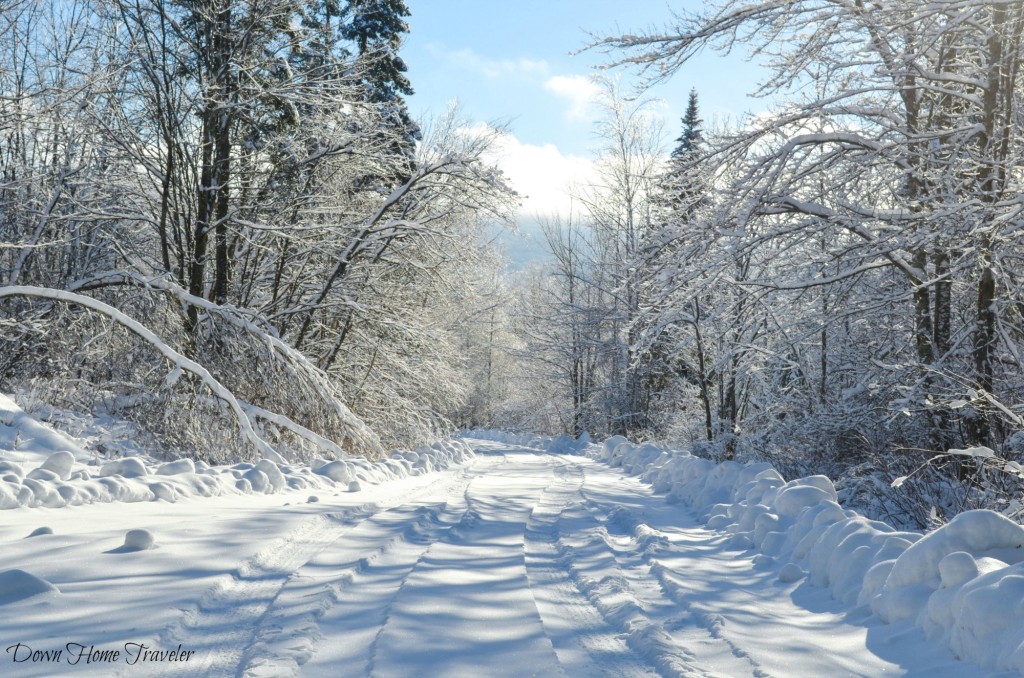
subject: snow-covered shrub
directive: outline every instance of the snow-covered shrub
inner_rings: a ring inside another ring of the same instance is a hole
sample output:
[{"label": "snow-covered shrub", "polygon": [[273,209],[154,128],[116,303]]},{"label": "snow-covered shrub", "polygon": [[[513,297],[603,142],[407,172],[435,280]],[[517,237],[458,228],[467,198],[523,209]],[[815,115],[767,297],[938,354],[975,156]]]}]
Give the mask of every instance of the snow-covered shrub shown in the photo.
[{"label": "snow-covered shrub", "polygon": [[[338,386],[304,357],[240,312],[193,298],[171,284],[126,274],[107,274],[125,285],[144,286],[146,293],[139,295],[108,293],[107,297],[119,306],[147,316],[150,323],[166,331],[160,338],[123,313],[101,302],[68,292],[27,290],[26,297],[67,301],[55,304],[48,325],[61,342],[45,349],[45,366],[20,359],[16,378],[24,385],[29,378],[36,401],[48,387],[48,400],[69,408],[113,415],[136,423],[166,454],[200,456],[216,461],[264,455],[272,444],[287,456],[307,458],[318,452],[380,455],[380,441],[342,402]],[[197,340],[185,336],[170,304],[199,304],[208,312],[205,330]],[[239,433],[240,423],[254,431],[247,437]],[[88,350],[61,350],[79,343]],[[63,376],[72,371],[80,376],[74,381]],[[263,450],[254,449],[253,442],[262,440]],[[239,402],[225,401],[224,394]]]}]

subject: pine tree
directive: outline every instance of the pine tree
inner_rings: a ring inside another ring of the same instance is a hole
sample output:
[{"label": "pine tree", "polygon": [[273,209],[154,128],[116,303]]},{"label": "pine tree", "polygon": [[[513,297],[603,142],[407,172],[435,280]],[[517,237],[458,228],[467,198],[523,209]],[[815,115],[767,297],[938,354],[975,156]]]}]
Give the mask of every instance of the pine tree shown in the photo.
[{"label": "pine tree", "polygon": [[370,101],[381,104],[401,100],[400,95],[412,95],[414,91],[406,75],[407,67],[397,52],[401,44],[401,36],[410,30],[405,18],[411,14],[404,0],[352,0],[343,11],[342,17],[346,22],[341,29],[342,38],[354,42],[361,57],[375,52],[376,57],[369,66],[367,81]]},{"label": "pine tree", "polygon": [[700,295],[678,295],[669,291],[686,286],[684,282],[691,274],[686,268],[692,254],[692,244],[699,229],[697,212],[709,203],[709,184],[705,175],[708,171],[704,160],[703,133],[696,89],[691,89],[685,114],[681,120],[682,130],[658,184],[658,190],[653,199],[655,207],[654,226],[644,243],[639,269],[643,271],[647,281],[644,311],[636,321],[641,342],[641,354],[648,367],[654,394],[651,419],[657,421],[671,421],[674,415],[666,414],[687,406],[680,393],[696,393],[703,413],[703,432],[709,441],[715,437],[712,415],[712,387],[705,335],[705,313]]},{"label": "pine tree", "polygon": [[662,206],[668,210],[666,217],[668,221],[687,221],[696,209],[704,203],[704,195],[707,189],[706,182],[699,165],[703,152],[703,121],[700,117],[697,92],[694,87],[690,92],[685,113],[681,120],[683,131],[676,140],[677,144],[671,154],[668,168],[662,180]]},{"label": "pine tree", "polygon": [[699,153],[702,141],[702,131],[703,120],[699,117],[698,104],[698,97],[696,89],[692,88],[689,95],[687,109],[681,121],[683,125],[683,133],[675,140],[679,143],[672,153],[672,159],[683,159],[688,155]]},{"label": "pine tree", "polygon": [[[412,95],[414,91],[406,75],[407,66],[398,53],[403,35],[410,30],[406,18],[411,14],[404,0],[351,0],[342,13],[343,24],[340,33],[343,38],[354,43],[359,57],[364,63],[363,85],[369,102],[379,107],[385,132],[403,141],[391,144],[390,153],[403,160],[399,163],[402,169],[393,177],[384,178],[386,184],[400,184],[405,182],[415,169],[414,156],[415,143],[421,139],[421,131],[409,113],[402,95]],[[368,184],[378,183],[379,178],[368,178]]]}]

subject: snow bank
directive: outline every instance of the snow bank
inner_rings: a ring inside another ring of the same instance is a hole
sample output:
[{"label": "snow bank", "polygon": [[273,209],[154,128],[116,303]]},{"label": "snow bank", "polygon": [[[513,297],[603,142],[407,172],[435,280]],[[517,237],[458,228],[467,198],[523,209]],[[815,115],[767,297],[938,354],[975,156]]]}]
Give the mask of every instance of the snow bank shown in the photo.
[{"label": "snow bank", "polygon": [[1024,627],[1018,621],[1024,617],[1024,528],[995,512],[983,510],[965,512],[927,535],[898,531],[886,523],[870,520],[841,506],[831,479],[819,475],[787,481],[767,463],[712,462],[683,449],[667,449],[648,444],[637,445],[617,435],[597,445],[556,438],[473,431],[472,436],[552,451],[580,453],[639,477],[667,496],[667,501],[687,504],[712,528],[729,534],[732,547],[757,550],[756,568],[778,568],[778,581],[785,583],[805,579],[812,585],[829,589],[834,598],[850,606],[867,606],[886,623],[911,618],[932,640],[944,642],[961,658],[970,659],[987,668],[1024,673]]},{"label": "snow bank", "polygon": [[[0,455],[21,461],[38,462],[47,458],[54,458],[55,465],[63,465],[69,456],[72,462],[76,459],[83,461],[87,460],[92,456],[67,436],[49,427],[27,414],[8,396],[0,394]],[[53,454],[62,451],[66,454],[55,458]],[[46,470],[59,471],[55,468]]]},{"label": "snow bank", "polygon": [[183,499],[231,494],[276,493],[288,490],[323,490],[346,491],[403,477],[438,471],[468,461],[473,455],[472,447],[461,439],[438,442],[415,451],[395,450],[384,461],[372,463],[365,459],[352,457],[341,460],[315,460],[309,465],[287,465],[266,458],[255,464],[246,463],[214,467],[188,459],[159,463],[142,456],[126,457],[108,461],[97,467],[88,463],[93,457],[70,439],[47,428],[24,413],[6,396],[0,395],[0,509],[45,507],[50,508],[104,502],[178,501]]}]

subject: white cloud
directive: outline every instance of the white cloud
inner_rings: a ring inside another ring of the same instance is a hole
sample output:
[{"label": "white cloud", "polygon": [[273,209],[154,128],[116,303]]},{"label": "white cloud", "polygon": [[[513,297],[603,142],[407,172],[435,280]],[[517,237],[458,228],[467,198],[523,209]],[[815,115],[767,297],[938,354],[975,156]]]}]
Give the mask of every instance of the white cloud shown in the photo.
[{"label": "white cloud", "polygon": [[431,54],[447,62],[453,66],[478,73],[489,79],[497,79],[502,77],[519,76],[527,77],[538,76],[542,77],[548,74],[551,69],[545,60],[535,60],[524,57],[498,60],[487,58],[468,48],[453,50],[439,43],[430,43],[425,47]]},{"label": "white cloud", "polygon": [[574,207],[570,192],[573,186],[582,186],[594,183],[596,175],[593,161],[585,157],[564,154],[553,144],[536,145],[524,143],[511,134],[505,133],[498,138],[491,153],[491,158],[505,173],[513,187],[522,197],[521,214],[531,217],[557,215],[565,218],[581,209],[578,204]]},{"label": "white cloud", "polygon": [[563,76],[557,75],[546,80],[544,84],[545,89],[552,92],[561,97],[568,99],[570,106],[566,113],[566,117],[571,120],[581,120],[590,117],[592,105],[596,102],[601,94],[601,88],[592,78],[580,75]]}]

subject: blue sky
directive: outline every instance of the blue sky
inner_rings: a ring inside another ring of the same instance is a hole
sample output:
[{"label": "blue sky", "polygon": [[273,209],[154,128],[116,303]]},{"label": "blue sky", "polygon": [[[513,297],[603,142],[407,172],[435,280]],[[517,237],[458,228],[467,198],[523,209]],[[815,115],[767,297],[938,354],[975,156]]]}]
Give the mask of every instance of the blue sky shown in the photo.
[{"label": "blue sky", "polygon": [[[594,108],[589,103],[596,89],[588,79],[607,58],[598,51],[569,56],[588,42],[587,31],[600,35],[633,32],[671,22],[671,9],[694,8],[693,0],[682,0],[669,4],[656,0],[408,0],[410,30],[402,49],[416,94],[409,98],[410,109],[419,119],[442,113],[452,99],[458,99],[466,116],[478,122],[509,122],[512,132],[502,145],[500,162],[519,190],[530,196],[524,203],[524,213],[540,214],[564,211],[568,202],[560,198],[566,183],[586,174],[597,140],[593,137]],[[745,96],[757,86],[759,68],[746,62],[740,53],[725,57],[709,51],[678,73],[672,80],[651,90],[648,95],[663,100],[657,110],[664,120],[667,143],[679,135],[679,122],[691,87],[697,87],[703,119],[738,119],[746,112],[763,111],[765,103]]]}]

